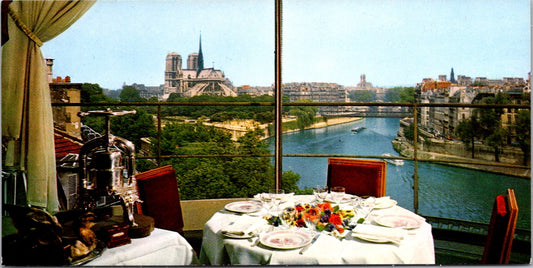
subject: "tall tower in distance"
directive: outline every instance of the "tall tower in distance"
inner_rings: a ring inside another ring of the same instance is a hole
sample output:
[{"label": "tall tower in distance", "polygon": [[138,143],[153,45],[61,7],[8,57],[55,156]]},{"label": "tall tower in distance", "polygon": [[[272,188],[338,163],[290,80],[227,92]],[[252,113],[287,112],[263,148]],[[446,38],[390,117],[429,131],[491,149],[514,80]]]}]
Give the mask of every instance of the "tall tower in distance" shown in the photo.
[{"label": "tall tower in distance", "polygon": [[198,70],[198,53],[192,53],[190,54],[189,54],[187,62],[187,69],[192,70]]},{"label": "tall tower in distance", "polygon": [[199,44],[198,61],[197,71],[198,73],[202,70],[204,69],[204,63],[202,50],[201,39],[201,33],[200,35]]},{"label": "tall tower in distance", "polygon": [[165,63],[165,93],[176,92],[180,87],[182,72],[181,68],[182,62],[181,56],[178,53],[172,52],[167,55]]},{"label": "tall tower in distance", "polygon": [[452,66],[451,71],[450,77],[450,81],[452,84],[456,84],[457,83],[454,76],[454,71]]}]

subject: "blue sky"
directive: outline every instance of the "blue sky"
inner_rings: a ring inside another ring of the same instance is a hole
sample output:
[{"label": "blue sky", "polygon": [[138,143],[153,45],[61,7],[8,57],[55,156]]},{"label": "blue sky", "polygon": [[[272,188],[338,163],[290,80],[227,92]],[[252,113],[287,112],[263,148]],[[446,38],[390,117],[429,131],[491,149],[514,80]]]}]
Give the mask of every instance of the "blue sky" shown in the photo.
[{"label": "blue sky", "polygon": [[[355,86],[363,73],[374,86],[413,86],[426,77],[437,78],[441,73],[449,76],[452,66],[456,75],[496,79],[504,77],[526,77],[531,68],[531,43],[530,0],[284,0],[283,5],[283,82],[332,82],[347,86]],[[138,83],[153,86],[164,83],[164,67],[166,54],[173,51],[182,55],[184,69],[188,54],[198,51],[198,40],[201,32],[205,67],[214,67],[223,71],[235,86],[245,85],[268,86],[274,82],[274,0],[159,0],[149,1],[99,0],[84,16],[62,34],[42,46],[44,57],[54,58],[54,76],[70,76],[73,82],[99,83],[103,88],[118,89],[124,84]]]}]

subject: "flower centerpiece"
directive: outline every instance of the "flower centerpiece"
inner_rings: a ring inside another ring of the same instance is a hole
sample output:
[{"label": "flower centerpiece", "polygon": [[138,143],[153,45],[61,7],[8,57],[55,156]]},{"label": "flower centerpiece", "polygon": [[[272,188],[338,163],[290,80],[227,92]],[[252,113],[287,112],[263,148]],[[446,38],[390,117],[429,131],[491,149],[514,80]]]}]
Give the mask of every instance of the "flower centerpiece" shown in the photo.
[{"label": "flower centerpiece", "polygon": [[299,204],[294,207],[289,207],[284,210],[281,216],[281,220],[279,217],[271,217],[267,219],[269,223],[276,226],[284,222],[290,226],[312,228],[316,228],[317,231],[324,231],[342,234],[346,229],[351,229],[350,220],[354,215],[354,210],[341,210],[338,205],[332,207],[331,203],[325,202],[314,205],[307,204],[301,205]]}]

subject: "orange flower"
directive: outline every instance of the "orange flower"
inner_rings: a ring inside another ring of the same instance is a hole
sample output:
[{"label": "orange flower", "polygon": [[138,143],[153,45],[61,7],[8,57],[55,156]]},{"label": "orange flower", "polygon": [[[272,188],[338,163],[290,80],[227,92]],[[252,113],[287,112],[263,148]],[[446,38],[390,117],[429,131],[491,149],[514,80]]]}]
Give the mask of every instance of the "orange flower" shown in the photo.
[{"label": "orange flower", "polygon": [[321,210],[324,211],[327,209],[333,210],[333,209],[330,203],[326,202],[325,203],[317,204],[318,208],[319,206]]},{"label": "orange flower", "polygon": [[313,222],[317,222],[320,218],[320,214],[318,213],[312,214],[314,213],[309,213],[311,212],[310,210],[308,214],[308,212],[303,212],[302,214],[302,218],[306,220],[309,220]]},{"label": "orange flower", "polygon": [[311,207],[308,211],[309,214],[315,216],[313,215],[318,215],[320,214],[320,210],[316,207]]},{"label": "orange flower", "polygon": [[341,217],[337,214],[331,214],[328,221],[329,222],[337,226],[340,225],[342,226],[342,221]]}]

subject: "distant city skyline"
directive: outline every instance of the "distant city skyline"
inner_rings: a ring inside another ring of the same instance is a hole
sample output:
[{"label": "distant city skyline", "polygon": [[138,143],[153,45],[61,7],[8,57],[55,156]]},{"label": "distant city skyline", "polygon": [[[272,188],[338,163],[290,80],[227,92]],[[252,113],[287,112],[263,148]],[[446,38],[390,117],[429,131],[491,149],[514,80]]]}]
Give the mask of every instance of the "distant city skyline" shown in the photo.
[{"label": "distant city skyline", "polygon": [[[329,1],[315,0],[284,0],[283,5],[283,82],[330,82],[352,87],[359,83],[361,74],[366,74],[366,80],[377,87],[412,86],[426,78],[437,79],[440,74],[449,78],[452,67],[456,76],[461,75],[499,79],[506,77],[526,77],[531,70],[531,9],[529,0],[347,0]],[[164,84],[165,56],[174,51],[184,57],[198,51],[199,37],[201,33],[205,68],[220,69],[235,85],[268,86],[274,83],[274,1],[238,0],[182,0],[150,1],[100,0],[79,20],[63,33],[42,46],[43,56],[54,59],[54,76],[70,76],[73,82],[97,83],[108,89],[121,89],[123,84],[142,84],[153,86]]]}]

